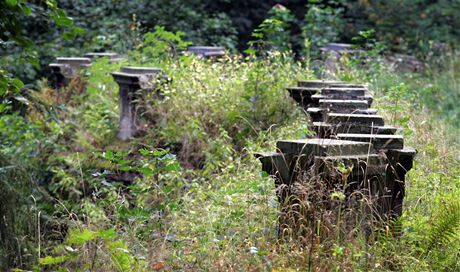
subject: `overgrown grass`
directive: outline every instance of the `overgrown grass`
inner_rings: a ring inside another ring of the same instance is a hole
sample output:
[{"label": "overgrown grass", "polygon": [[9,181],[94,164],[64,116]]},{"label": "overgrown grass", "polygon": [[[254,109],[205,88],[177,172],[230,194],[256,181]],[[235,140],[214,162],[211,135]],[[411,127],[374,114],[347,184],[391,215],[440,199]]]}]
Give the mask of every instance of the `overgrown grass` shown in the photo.
[{"label": "overgrown grass", "polygon": [[[315,241],[306,245],[301,239],[278,238],[278,205],[273,180],[262,173],[258,161],[253,158],[253,151],[274,150],[276,140],[284,138],[306,138],[308,120],[283,89],[297,80],[315,77],[307,67],[295,62],[287,56],[277,53],[265,59],[245,59],[231,56],[220,62],[207,62],[188,55],[155,63],[142,62],[147,66],[161,66],[172,80],[162,85],[162,99],[150,93],[141,94],[138,101],[143,129],[142,135],[131,142],[122,142],[115,139],[118,119],[117,87],[108,72],[118,70],[118,66],[101,59],[87,71],[87,87],[85,92],[79,82],[59,92],[43,86],[29,96],[30,105],[27,115],[1,116],[2,154],[20,159],[38,174],[30,179],[31,183],[39,185],[43,192],[26,191],[37,199],[50,194],[52,200],[38,202],[32,213],[35,217],[40,211],[40,224],[31,220],[33,237],[23,236],[31,249],[27,252],[16,249],[18,256],[28,256],[26,261],[11,260],[1,268],[12,266],[26,268],[38,263],[37,269],[48,270],[142,271],[163,270],[277,271],[284,270],[354,270],[358,271],[379,270],[417,271],[440,270],[454,271],[459,269],[459,203],[455,196],[460,192],[459,144],[451,132],[456,130],[437,115],[437,111],[426,102],[421,85],[431,81],[420,76],[399,75],[376,64],[372,70],[349,65],[338,74],[339,78],[369,83],[379,109],[391,122],[404,128],[406,144],[418,150],[414,168],[408,173],[404,213],[400,221],[403,230],[397,235],[385,231],[369,242],[359,235],[352,235],[340,240]],[[453,71],[449,68],[437,75],[435,86],[450,86]],[[17,179],[5,176],[7,182],[19,188],[24,186],[26,178]],[[19,207],[9,206],[17,213],[31,205],[30,201]],[[13,160],[0,166],[2,172],[9,165],[21,165]],[[12,234],[11,230],[2,231],[1,235]]]}]

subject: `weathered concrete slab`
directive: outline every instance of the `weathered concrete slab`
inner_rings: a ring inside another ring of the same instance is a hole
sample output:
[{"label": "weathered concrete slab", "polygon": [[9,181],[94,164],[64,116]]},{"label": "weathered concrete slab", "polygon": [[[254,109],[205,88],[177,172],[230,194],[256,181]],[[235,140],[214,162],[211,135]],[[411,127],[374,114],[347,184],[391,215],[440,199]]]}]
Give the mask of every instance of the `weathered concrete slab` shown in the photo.
[{"label": "weathered concrete slab", "polygon": [[98,58],[100,58],[104,57],[108,58],[110,63],[114,63],[123,60],[123,59],[118,53],[110,52],[90,52],[84,54],[84,57],[90,58],[92,61]]},{"label": "weathered concrete slab", "polygon": [[365,100],[350,100],[346,99],[342,100],[336,99],[320,99],[319,102],[320,107],[325,109],[329,109],[331,111],[342,110],[340,111],[348,112],[353,111],[359,109],[368,109],[368,102]]},{"label": "weathered concrete slab", "polygon": [[342,43],[329,43],[320,48],[321,53],[322,52],[327,52],[331,51],[338,52],[346,52],[355,51],[352,44]]},{"label": "weathered concrete slab", "polygon": [[319,108],[315,107],[310,107],[306,110],[310,117],[312,122],[321,122],[323,119],[323,113],[324,109]]},{"label": "weathered concrete slab", "polygon": [[315,131],[320,138],[326,138],[330,137],[335,136],[339,133],[365,134],[395,134],[398,128],[390,126],[366,126],[351,124],[350,125],[344,124],[337,124],[335,125],[324,122],[313,122],[309,129]]},{"label": "weathered concrete slab", "polygon": [[329,88],[322,88],[321,91],[321,95],[325,96],[326,97],[335,97],[339,98],[344,97],[342,98],[349,97],[363,97],[368,89],[362,88],[333,88],[327,87]]},{"label": "weathered concrete slab", "polygon": [[345,83],[341,81],[329,80],[301,80],[299,81],[298,82],[298,87],[317,88],[322,88],[327,87],[333,84],[338,84]]},{"label": "weathered concrete slab", "polygon": [[351,141],[341,140],[327,139],[313,138],[315,139],[293,140],[281,140],[277,142],[277,148],[280,152],[284,154],[288,154],[300,156],[301,155],[314,156],[329,156],[348,155],[352,155],[367,154],[371,148],[372,145],[370,143]]},{"label": "weathered concrete slab", "polygon": [[370,107],[373,101],[373,96],[369,93],[365,93],[365,95],[361,96],[352,96],[344,94],[341,94],[326,96],[319,93],[316,93],[311,96],[312,102],[318,104],[320,99],[343,99],[360,100],[364,100],[368,101],[368,104]]},{"label": "weathered concrete slab", "polygon": [[207,58],[210,57],[220,57],[224,56],[225,52],[225,47],[211,46],[192,46],[187,49],[187,51],[192,53],[199,57]]},{"label": "weathered concrete slab", "polygon": [[328,86],[331,88],[362,88],[367,89],[367,86],[363,84],[347,83],[335,83]]},{"label": "weathered concrete slab", "polygon": [[399,135],[395,135],[373,134],[350,134],[338,133],[337,138],[345,140],[364,142],[371,142],[376,150],[385,149],[402,149],[404,145],[404,141],[403,136]]},{"label": "weathered concrete slab", "polygon": [[351,109],[346,107],[340,108],[337,107],[331,110],[332,109],[328,108],[308,107],[306,111],[307,113],[310,117],[312,122],[316,123],[319,122],[323,122],[327,118],[326,114],[329,112],[337,113],[356,114],[370,115],[374,115],[378,114],[376,109]]},{"label": "weathered concrete slab", "polygon": [[110,52],[89,52],[84,54],[84,57],[87,58],[93,59],[101,57],[107,57],[111,59],[115,58],[119,58],[120,56],[119,57],[118,53]]},{"label": "weathered concrete slab", "polygon": [[128,66],[124,66],[126,67],[121,67],[121,72],[125,73],[134,74],[157,74],[161,72],[161,68],[153,67],[140,67]]},{"label": "weathered concrete slab", "polygon": [[86,57],[59,57],[57,58],[56,59],[57,63],[62,64],[67,64],[72,66],[81,67],[81,65],[91,64],[91,59]]},{"label": "weathered concrete slab", "polygon": [[333,124],[340,124],[338,123],[347,124],[355,124],[373,126],[384,126],[384,120],[382,116],[378,115],[355,114],[330,113],[327,113],[326,122]]}]

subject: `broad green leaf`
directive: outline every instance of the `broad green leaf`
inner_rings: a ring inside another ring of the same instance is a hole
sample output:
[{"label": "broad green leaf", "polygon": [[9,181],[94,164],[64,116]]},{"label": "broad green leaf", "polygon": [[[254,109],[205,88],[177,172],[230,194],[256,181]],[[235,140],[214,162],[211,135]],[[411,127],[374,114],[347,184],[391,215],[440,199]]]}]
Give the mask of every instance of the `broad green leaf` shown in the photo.
[{"label": "broad green leaf", "polygon": [[145,175],[149,176],[153,174],[154,172],[153,170],[147,167],[143,167],[137,170],[140,170],[138,171]]},{"label": "broad green leaf", "polygon": [[6,4],[11,7],[13,7],[17,5],[17,3],[18,5],[17,0],[5,0]]},{"label": "broad green leaf", "polygon": [[10,83],[11,83],[11,84],[16,90],[20,90],[24,85],[22,81],[18,79],[14,78],[16,79],[12,79]]},{"label": "broad green leaf", "polygon": [[22,10],[24,15],[27,16],[29,16],[32,12],[31,8],[29,6],[25,5],[21,5]]},{"label": "broad green leaf", "polygon": [[109,228],[111,229],[103,230],[99,231],[97,236],[105,240],[114,239],[118,236],[117,235],[114,228]]},{"label": "broad green leaf", "polygon": [[55,257],[49,256],[47,256],[43,258],[40,258],[39,263],[42,265],[48,265],[59,264],[65,261],[66,260],[66,256],[59,256]]},{"label": "broad green leaf", "polygon": [[106,151],[102,153],[102,157],[108,160],[112,160],[114,157],[114,153],[111,151]]},{"label": "broad green leaf", "polygon": [[178,162],[174,162],[174,163],[169,164],[164,167],[163,168],[164,171],[175,171],[180,170],[180,166]]},{"label": "broad green leaf", "polygon": [[80,245],[80,246],[89,241],[93,240],[95,237],[96,236],[95,233],[87,229],[85,229],[82,231],[76,229],[70,231],[68,241],[69,244]]}]

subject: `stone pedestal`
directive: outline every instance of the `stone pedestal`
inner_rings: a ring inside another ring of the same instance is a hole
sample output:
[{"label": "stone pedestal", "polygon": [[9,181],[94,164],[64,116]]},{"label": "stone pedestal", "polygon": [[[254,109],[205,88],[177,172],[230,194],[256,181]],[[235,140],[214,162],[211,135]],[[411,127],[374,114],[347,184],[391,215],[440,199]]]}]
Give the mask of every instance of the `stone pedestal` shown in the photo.
[{"label": "stone pedestal", "polygon": [[78,76],[81,69],[89,67],[91,60],[90,58],[70,57],[69,58],[65,57],[56,58],[56,62],[49,65],[53,71],[56,77],[56,88],[58,89],[67,85],[70,81]]},{"label": "stone pedestal", "polygon": [[340,43],[328,43],[319,49],[323,58],[325,63],[325,67],[327,71],[333,74],[336,72],[339,64],[340,57],[345,54],[351,54],[356,55],[362,51],[354,49],[352,44]]},{"label": "stone pedestal", "polygon": [[110,52],[90,52],[84,54],[84,57],[89,58],[93,61],[94,60],[98,58],[105,57],[107,57],[108,58],[110,63],[116,62],[122,60],[121,55],[120,57],[118,53]]},{"label": "stone pedestal", "polygon": [[138,129],[136,106],[134,102],[136,99],[136,93],[140,90],[154,90],[156,87],[156,79],[161,70],[160,68],[140,67],[122,67],[120,72],[116,72],[112,73],[114,80],[118,83],[119,87],[120,111],[120,118],[118,138],[124,140],[134,137]]},{"label": "stone pedestal", "polygon": [[190,52],[194,54],[199,57],[206,58],[215,59],[223,57],[225,54],[225,49],[224,47],[206,46],[192,46],[187,49],[187,52]]}]

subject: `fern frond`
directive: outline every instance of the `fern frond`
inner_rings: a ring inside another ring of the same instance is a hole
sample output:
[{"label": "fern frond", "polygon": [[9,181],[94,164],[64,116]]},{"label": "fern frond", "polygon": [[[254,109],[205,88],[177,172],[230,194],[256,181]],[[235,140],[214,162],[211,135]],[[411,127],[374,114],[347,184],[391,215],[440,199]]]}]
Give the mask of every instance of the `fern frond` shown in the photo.
[{"label": "fern frond", "polygon": [[446,245],[456,236],[460,226],[460,201],[457,199],[450,198],[438,208],[438,212],[433,221],[432,226],[429,233],[427,252],[439,246]]}]

